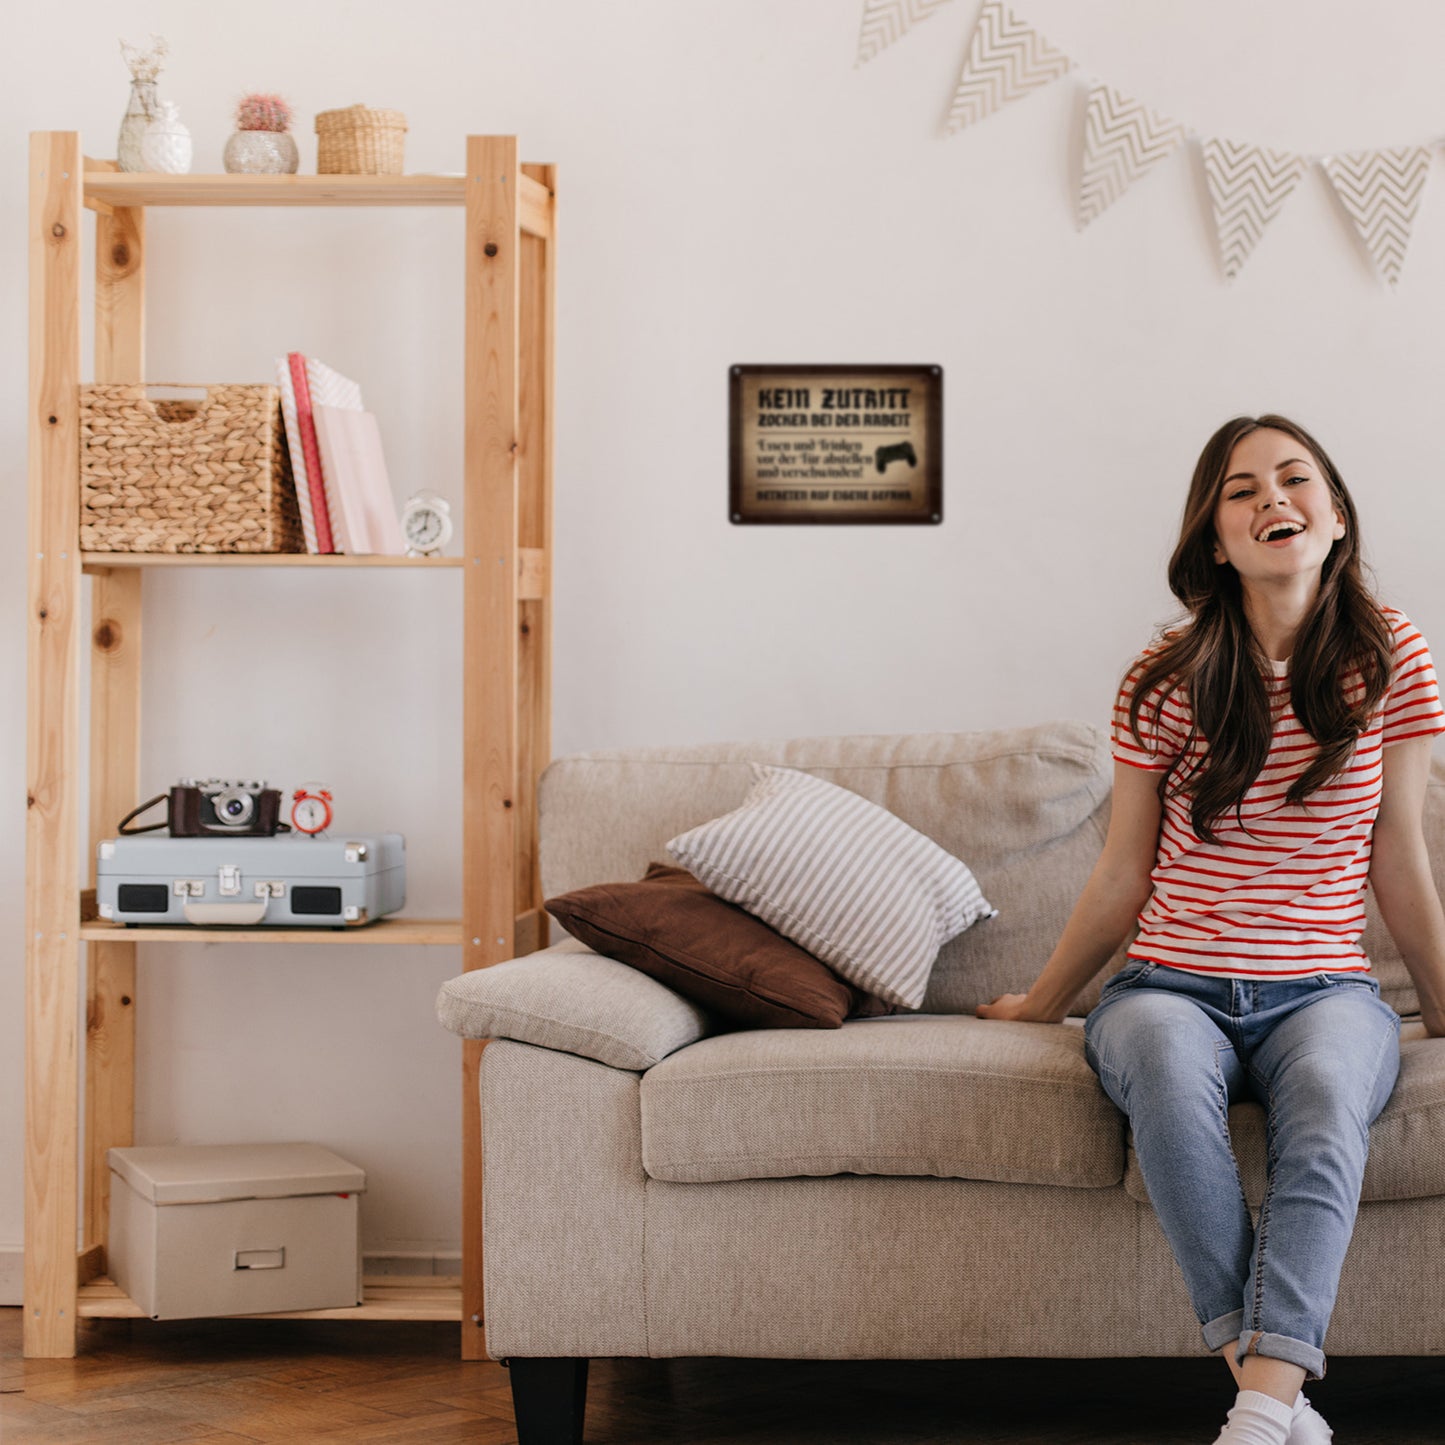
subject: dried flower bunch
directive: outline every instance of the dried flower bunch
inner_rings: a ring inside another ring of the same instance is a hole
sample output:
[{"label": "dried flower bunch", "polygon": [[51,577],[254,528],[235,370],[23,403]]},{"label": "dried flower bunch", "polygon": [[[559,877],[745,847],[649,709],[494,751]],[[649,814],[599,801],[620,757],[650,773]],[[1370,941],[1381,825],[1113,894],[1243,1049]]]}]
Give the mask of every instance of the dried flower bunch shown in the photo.
[{"label": "dried flower bunch", "polygon": [[163,61],[168,52],[168,45],[163,37],[152,34],[150,50],[144,50],[122,39],[119,43],[123,57],[130,71],[133,80],[154,82],[161,70]]},{"label": "dried flower bunch", "polygon": [[237,110],[237,125],[239,130],[256,131],[283,132],[289,130],[292,119],[292,108],[284,99],[277,95],[266,93],[251,93],[242,97]]}]

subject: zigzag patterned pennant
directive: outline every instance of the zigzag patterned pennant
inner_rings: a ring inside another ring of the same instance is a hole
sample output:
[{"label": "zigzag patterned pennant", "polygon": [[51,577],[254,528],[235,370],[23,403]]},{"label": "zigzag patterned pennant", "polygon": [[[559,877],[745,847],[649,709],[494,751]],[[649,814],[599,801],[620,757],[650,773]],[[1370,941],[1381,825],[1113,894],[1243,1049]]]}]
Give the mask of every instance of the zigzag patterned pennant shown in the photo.
[{"label": "zigzag patterned pennant", "polygon": [[1248,144],[1210,138],[1203,141],[1203,156],[1225,278],[1233,280],[1267,227],[1278,214],[1306,171],[1304,158]]},{"label": "zigzag patterned pennant", "polygon": [[1166,118],[1127,97],[1113,87],[1096,81],[1091,87],[1085,126],[1085,142],[1079,203],[1079,225],[1081,229],[1111,205],[1139,177],[1169,156],[1189,134],[1184,126]]},{"label": "zigzag patterned pennant", "polygon": [[1419,146],[1321,158],[1321,164],[1346,210],[1350,215],[1382,276],[1391,287],[1397,285],[1428,174],[1431,148]]},{"label": "zigzag patterned pennant", "polygon": [[989,115],[1011,101],[1064,75],[1072,67],[1072,61],[1048,42],[1026,22],[1018,20],[1001,0],[985,0],[949,111],[947,130],[950,134]]},{"label": "zigzag patterned pennant", "polygon": [[865,0],[856,65],[862,65],[900,38],[914,25],[941,7],[948,0]]}]

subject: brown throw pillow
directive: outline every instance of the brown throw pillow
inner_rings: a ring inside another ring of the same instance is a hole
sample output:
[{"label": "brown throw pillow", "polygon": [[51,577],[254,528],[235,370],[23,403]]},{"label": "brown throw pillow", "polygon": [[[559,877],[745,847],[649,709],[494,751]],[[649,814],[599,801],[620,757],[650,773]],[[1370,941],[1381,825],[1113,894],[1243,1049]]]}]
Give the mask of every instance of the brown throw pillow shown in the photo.
[{"label": "brown throw pillow", "polygon": [[839,1027],[846,1017],[865,1017],[892,1012],[891,1006],[849,984],[821,962],[745,910],[716,896],[685,869],[653,862],[641,882],[594,885],[546,901],[545,907],[571,934],[597,952],[632,966],[723,1018],[754,1027]]}]

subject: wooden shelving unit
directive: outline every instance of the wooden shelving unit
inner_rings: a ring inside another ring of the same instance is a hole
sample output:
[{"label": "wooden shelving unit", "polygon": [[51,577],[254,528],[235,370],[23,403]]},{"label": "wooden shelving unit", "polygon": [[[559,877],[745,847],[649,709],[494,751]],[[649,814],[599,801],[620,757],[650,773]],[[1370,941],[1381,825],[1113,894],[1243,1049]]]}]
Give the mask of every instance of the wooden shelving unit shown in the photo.
[{"label": "wooden shelving unit", "polygon": [[[84,158],[78,132],[31,134],[30,210],[29,569],[26,952],[25,1355],[73,1356],[78,1317],[138,1317],[139,1311],[104,1275],[109,1196],[106,1150],[133,1143],[137,945],[172,942],[436,945],[458,949],[462,968],[487,966],[546,944],[536,860],[536,782],[550,755],[552,453],[556,168],[519,164],[516,137],[468,137],[461,176],[171,176],[120,173],[113,162]],[[145,218],[149,206],[458,206],[464,208],[464,539],[458,558],[83,554],[79,548],[82,212],[95,213],[95,382],[144,380]],[[127,929],[95,920],[80,880],[83,859],[93,888],[95,846],[138,799],[142,582],[150,567],[342,567],[462,568],[463,770],[462,917],[451,920],[388,919],[361,930]],[[479,1043],[463,1044],[463,1277],[370,1279],[362,1307],[302,1313],[301,1318],[459,1320],[463,1357],[484,1357],[481,1281]],[[84,833],[78,781],[81,742],[88,746],[91,782]],[[83,574],[92,577],[88,647],[82,634]],[[89,658],[90,716],[81,718],[80,666]]]}]

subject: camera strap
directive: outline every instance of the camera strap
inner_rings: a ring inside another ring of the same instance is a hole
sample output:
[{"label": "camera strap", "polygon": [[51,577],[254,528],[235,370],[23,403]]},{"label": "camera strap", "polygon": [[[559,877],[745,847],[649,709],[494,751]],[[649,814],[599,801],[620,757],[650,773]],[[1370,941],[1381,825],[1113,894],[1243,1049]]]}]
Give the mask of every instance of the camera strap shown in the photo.
[{"label": "camera strap", "polygon": [[170,822],[169,809],[165,821],[138,827],[128,827],[131,821],[158,804],[168,802],[168,793],[162,793],[135,808],[123,818],[118,826],[118,832],[123,835],[133,835],[167,828]]}]

